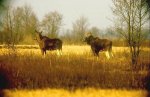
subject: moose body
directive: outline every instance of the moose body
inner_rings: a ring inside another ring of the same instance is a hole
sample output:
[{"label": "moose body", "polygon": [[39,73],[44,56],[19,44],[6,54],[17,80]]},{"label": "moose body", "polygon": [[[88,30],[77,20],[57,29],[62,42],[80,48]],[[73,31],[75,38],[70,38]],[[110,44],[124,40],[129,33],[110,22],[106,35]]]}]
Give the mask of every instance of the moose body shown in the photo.
[{"label": "moose body", "polygon": [[46,36],[42,36],[40,32],[35,31],[36,33],[36,40],[37,40],[43,56],[44,55],[46,54],[46,50],[58,50],[58,53],[60,53],[62,49],[62,41],[61,40],[57,38],[51,39],[50,38]]},{"label": "moose body", "polygon": [[86,41],[88,45],[89,44],[91,47],[92,51],[95,56],[99,56],[99,52],[102,51],[106,51],[106,56],[109,60],[110,56],[114,56],[112,54],[112,41],[105,39],[101,39],[97,37],[94,37],[91,35],[85,38],[85,43]]}]

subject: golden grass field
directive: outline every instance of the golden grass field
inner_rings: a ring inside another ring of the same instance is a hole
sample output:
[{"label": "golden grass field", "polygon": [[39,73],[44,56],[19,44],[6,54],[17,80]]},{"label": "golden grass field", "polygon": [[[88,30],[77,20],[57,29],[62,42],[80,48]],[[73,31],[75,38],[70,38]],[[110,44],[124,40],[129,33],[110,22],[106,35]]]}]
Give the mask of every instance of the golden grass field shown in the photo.
[{"label": "golden grass field", "polygon": [[47,89],[31,90],[5,90],[6,97],[148,97],[148,92],[143,90],[123,90],[107,89],[97,89],[91,88],[88,88],[84,89],[79,89],[75,91],[70,91],[62,89]]},{"label": "golden grass field", "polygon": [[107,59],[104,53],[105,52],[101,52],[99,57],[94,57],[91,51],[89,46],[81,45],[67,45],[63,46],[62,55],[57,55],[57,51],[48,51],[45,57],[42,56],[39,47],[36,45],[18,45],[15,50],[6,49],[1,46],[0,51],[0,66],[4,72],[4,75],[6,75],[9,83],[11,83],[10,86],[6,86],[6,89],[4,89],[4,97],[148,97],[149,93],[146,89],[145,85],[149,85],[148,81],[144,79],[149,75],[150,55],[150,48],[144,46],[141,50],[141,54],[139,59],[137,71],[132,70],[130,59],[129,49],[126,47],[113,47],[113,51],[114,57],[110,59]]}]

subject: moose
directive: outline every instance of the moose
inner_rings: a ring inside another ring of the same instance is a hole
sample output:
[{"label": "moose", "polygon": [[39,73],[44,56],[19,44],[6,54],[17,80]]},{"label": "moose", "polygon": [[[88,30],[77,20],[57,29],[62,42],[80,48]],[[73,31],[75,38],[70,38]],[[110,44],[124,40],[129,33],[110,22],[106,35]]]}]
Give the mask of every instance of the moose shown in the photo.
[{"label": "moose", "polygon": [[113,57],[112,50],[112,41],[105,39],[100,39],[99,37],[95,37],[91,34],[88,34],[88,36],[87,34],[84,40],[84,42],[85,42],[89,45],[91,46],[92,51],[95,56],[99,56],[99,52],[102,51],[106,51],[106,53],[105,53],[107,58],[109,59],[111,55],[111,57]]},{"label": "moose", "polygon": [[62,41],[60,39],[56,38],[54,38],[52,39],[46,36],[42,36],[42,32],[37,32],[39,31],[35,30],[35,34],[36,36],[35,41],[36,39],[38,43],[42,53],[42,55],[46,55],[46,50],[57,50],[58,54],[62,54],[62,51],[61,53],[62,49]]}]

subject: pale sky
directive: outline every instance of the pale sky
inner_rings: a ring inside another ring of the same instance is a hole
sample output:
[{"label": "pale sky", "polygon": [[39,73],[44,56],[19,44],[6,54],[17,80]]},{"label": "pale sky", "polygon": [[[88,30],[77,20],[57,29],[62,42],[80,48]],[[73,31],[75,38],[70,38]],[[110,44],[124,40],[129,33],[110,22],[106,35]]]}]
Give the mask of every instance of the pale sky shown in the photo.
[{"label": "pale sky", "polygon": [[64,28],[68,28],[71,29],[72,27],[72,23],[76,21],[79,17],[83,16],[87,18],[90,25],[90,27],[95,26],[101,29],[106,28],[112,25],[112,22],[108,19],[111,18],[113,16],[111,11],[110,7],[112,4],[112,0],[14,0],[13,2],[13,6],[17,6],[30,5],[40,21],[43,19],[44,15],[48,13],[53,11],[57,11],[63,15],[63,20]]}]

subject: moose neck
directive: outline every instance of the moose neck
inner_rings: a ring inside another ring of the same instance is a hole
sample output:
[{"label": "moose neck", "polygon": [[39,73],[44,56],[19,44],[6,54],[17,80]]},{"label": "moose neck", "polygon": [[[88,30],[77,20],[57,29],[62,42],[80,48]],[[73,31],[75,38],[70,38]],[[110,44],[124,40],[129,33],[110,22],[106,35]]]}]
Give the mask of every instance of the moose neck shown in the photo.
[{"label": "moose neck", "polygon": [[37,38],[38,43],[42,42],[43,37],[40,33]]},{"label": "moose neck", "polygon": [[42,40],[43,38],[43,37],[40,33],[39,35],[39,39]]}]

